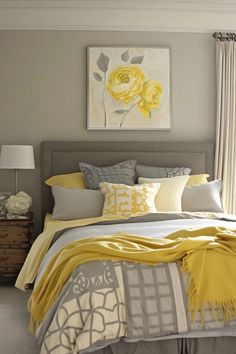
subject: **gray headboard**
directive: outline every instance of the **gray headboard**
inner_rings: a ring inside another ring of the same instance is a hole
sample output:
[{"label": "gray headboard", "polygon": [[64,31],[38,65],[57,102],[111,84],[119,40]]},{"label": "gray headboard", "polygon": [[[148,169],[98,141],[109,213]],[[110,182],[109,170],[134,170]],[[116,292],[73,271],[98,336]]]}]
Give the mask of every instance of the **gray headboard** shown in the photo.
[{"label": "gray headboard", "polygon": [[178,142],[109,142],[41,142],[41,166],[42,188],[42,214],[43,216],[52,209],[52,198],[50,188],[45,185],[44,181],[49,177],[53,175],[79,171],[78,163],[81,161],[100,166],[104,166],[116,163],[128,159],[136,159],[138,163],[156,166],[163,166],[167,167],[184,166],[192,169],[192,174],[207,173],[213,178],[214,148],[214,144],[210,142],[184,143]]}]

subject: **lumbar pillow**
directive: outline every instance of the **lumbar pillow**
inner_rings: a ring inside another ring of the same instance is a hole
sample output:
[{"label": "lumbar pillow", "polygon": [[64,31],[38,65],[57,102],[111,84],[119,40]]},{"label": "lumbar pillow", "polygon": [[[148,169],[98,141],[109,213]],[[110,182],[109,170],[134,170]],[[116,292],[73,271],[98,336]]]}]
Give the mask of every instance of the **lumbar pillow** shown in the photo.
[{"label": "lumbar pillow", "polygon": [[133,215],[137,215],[145,213],[152,213],[156,212],[155,202],[155,198],[160,186],[161,185],[157,183],[129,186],[122,184],[113,184],[105,182],[100,183],[100,187],[105,196],[105,200],[103,210],[103,215],[129,216]]},{"label": "lumbar pillow", "polygon": [[193,185],[204,184],[208,182],[207,178],[210,176],[207,174],[199,174],[197,175],[190,175],[188,181],[187,180],[187,185]]},{"label": "lumbar pillow", "polygon": [[52,215],[52,219],[65,220],[72,220],[79,219],[96,217],[101,216],[104,202],[104,197],[101,191],[90,190],[86,189],[70,189],[57,186],[52,186],[52,192],[54,199],[54,206]]},{"label": "lumbar pillow", "polygon": [[86,183],[87,188],[92,189],[99,189],[100,182],[118,183],[120,184],[133,185],[135,184],[136,174],[135,170],[136,164],[136,160],[128,160],[116,164],[111,166],[103,167],[99,167],[91,165],[86,163],[80,162],[79,166],[84,175]]},{"label": "lumbar pillow", "polygon": [[191,169],[186,167],[160,167],[137,164],[136,169],[137,177],[154,178],[171,178],[177,176],[188,175],[191,173]]},{"label": "lumbar pillow", "polygon": [[222,182],[220,180],[217,180],[204,184],[190,186],[186,186],[183,192],[182,199],[182,207],[183,211],[196,211],[219,212],[223,212],[221,197]]},{"label": "lumbar pillow", "polygon": [[83,175],[81,172],[77,173],[64,174],[60,175],[56,175],[49,178],[44,182],[49,186],[58,186],[66,188],[77,189],[85,189],[86,187],[85,180]]},{"label": "lumbar pillow", "polygon": [[182,211],[182,207],[181,200],[183,191],[189,177],[187,174],[183,176],[179,176],[171,178],[150,179],[141,177],[137,180],[140,184],[147,183],[160,183],[160,188],[157,194],[155,199],[155,203],[157,211],[169,212],[172,211]]}]

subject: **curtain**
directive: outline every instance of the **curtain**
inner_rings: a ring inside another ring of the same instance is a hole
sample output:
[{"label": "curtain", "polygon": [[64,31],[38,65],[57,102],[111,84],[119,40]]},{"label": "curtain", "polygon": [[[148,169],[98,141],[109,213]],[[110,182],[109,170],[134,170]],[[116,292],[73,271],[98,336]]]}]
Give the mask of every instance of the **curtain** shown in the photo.
[{"label": "curtain", "polygon": [[217,98],[216,137],[215,160],[215,179],[219,179],[223,180],[222,199],[224,210],[228,213],[236,214],[236,136],[235,138],[236,130],[236,43],[232,40],[216,40],[216,66],[217,88]]}]

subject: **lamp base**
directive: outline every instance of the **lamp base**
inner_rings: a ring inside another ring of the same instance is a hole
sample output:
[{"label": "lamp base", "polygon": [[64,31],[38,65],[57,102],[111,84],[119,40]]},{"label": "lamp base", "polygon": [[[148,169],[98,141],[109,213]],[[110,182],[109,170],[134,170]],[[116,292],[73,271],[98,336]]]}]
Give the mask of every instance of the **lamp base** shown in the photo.
[{"label": "lamp base", "polygon": [[15,196],[18,192],[18,169],[14,169],[15,171]]}]

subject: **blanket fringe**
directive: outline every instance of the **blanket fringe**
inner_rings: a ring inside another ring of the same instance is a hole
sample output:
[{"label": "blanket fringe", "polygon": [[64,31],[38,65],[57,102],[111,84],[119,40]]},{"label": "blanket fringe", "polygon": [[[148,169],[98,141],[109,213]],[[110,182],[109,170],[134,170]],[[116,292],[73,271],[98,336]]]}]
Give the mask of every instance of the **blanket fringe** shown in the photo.
[{"label": "blanket fringe", "polygon": [[188,310],[192,321],[195,321],[197,312],[199,313],[202,327],[205,322],[205,310],[208,304],[211,309],[214,320],[227,323],[236,317],[236,300],[232,299],[227,301],[216,301],[200,302],[197,293],[196,287],[190,271],[188,265],[187,258],[185,257],[182,262],[182,271],[188,273],[189,276],[187,292],[188,296]]},{"label": "blanket fringe", "polygon": [[[212,310],[213,317],[220,321],[229,321],[236,316],[236,285],[233,283],[226,289],[235,272],[236,264],[236,229],[230,233],[224,229],[213,227],[194,230],[180,230],[168,236],[169,239],[154,239],[131,234],[127,234],[93,237],[75,241],[66,246],[50,260],[44,273],[32,294],[29,304],[29,309],[32,317],[30,326],[32,330],[39,325],[59,295],[61,290],[72,273],[77,267],[88,262],[106,260],[117,261],[130,261],[151,265],[163,262],[168,263],[182,260],[182,270],[188,272],[189,276],[188,283],[188,309],[190,318],[200,318],[203,325],[205,321],[204,311],[208,308]],[[209,287],[202,288],[209,278]],[[220,274],[216,273],[216,269],[221,269]]]}]

